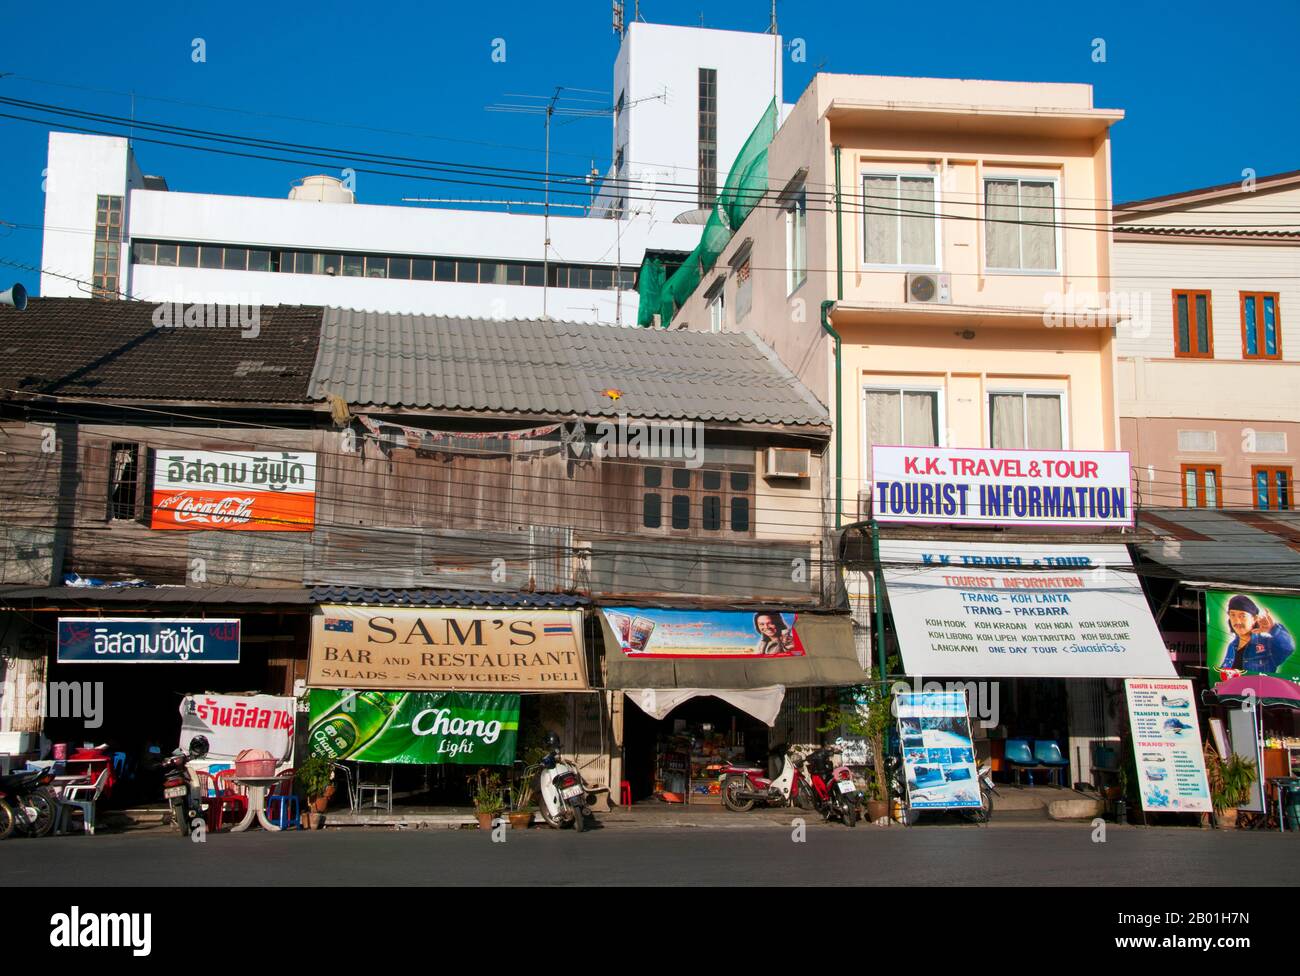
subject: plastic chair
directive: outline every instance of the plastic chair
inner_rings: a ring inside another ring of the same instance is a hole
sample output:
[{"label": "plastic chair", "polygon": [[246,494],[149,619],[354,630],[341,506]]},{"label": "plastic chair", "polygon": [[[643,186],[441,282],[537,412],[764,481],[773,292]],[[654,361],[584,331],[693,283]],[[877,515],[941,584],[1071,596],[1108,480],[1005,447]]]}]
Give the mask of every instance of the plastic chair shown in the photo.
[{"label": "plastic chair", "polygon": [[292,790],[295,770],[289,769],[279,773],[279,781],[269,791],[266,798],[266,815],[271,822],[282,829],[296,828],[300,826],[300,805],[298,796]]},{"label": "plastic chair", "polygon": [[622,780],[620,784],[620,805],[625,806],[631,806],[633,802],[630,782],[626,780]]},{"label": "plastic chair", "polygon": [[[380,809],[380,793],[385,794],[385,807],[388,813],[392,811],[393,777],[393,766],[389,764],[376,764],[358,763],[356,788],[359,809],[364,803],[364,794],[368,791],[372,791],[372,809]],[[379,768],[367,776],[367,766]],[[386,772],[386,779],[381,778]]]},{"label": "plastic chair", "polygon": [[248,797],[245,790],[232,782],[236,774],[233,769],[225,769],[212,776],[203,774],[209,781],[210,801],[206,815],[209,831],[220,831],[226,820],[226,811],[233,811],[238,815],[232,819],[237,821],[245,815],[248,809]]},{"label": "plastic chair", "polygon": [[[1058,743],[1053,740],[1035,740],[1033,757],[1037,765],[1048,767],[1057,773],[1059,777],[1063,777],[1065,768],[1069,766],[1069,761],[1063,756]],[[1058,786],[1064,788],[1064,783],[1058,781]]]},{"label": "plastic chair", "polygon": [[113,770],[113,774],[116,779],[124,780],[128,778],[128,758],[126,752],[116,752],[112,754],[111,766]]},{"label": "plastic chair", "polygon": [[56,816],[60,832],[65,834],[73,811],[79,811],[83,817],[85,833],[93,836],[96,828],[96,805],[106,786],[109,775],[109,770],[106,765],[101,771],[93,784],[75,785],[65,788],[63,795],[59,799],[59,808]]},{"label": "plastic chair", "polygon": [[1011,766],[1019,783],[1021,771],[1028,771],[1030,785],[1033,786],[1033,768],[1040,765],[1033,755],[1028,739],[1009,739],[1005,741],[1004,752],[1004,758]]}]

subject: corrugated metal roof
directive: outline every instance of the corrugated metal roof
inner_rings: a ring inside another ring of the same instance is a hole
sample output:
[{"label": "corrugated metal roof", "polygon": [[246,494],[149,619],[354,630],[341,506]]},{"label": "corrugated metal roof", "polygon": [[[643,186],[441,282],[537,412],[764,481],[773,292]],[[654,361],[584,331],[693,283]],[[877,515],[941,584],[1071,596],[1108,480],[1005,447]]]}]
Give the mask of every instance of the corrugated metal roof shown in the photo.
[{"label": "corrugated metal roof", "polygon": [[1139,542],[1136,547],[1142,557],[1163,567],[1183,582],[1288,588],[1300,588],[1300,512],[1266,512],[1238,509],[1157,508],[1140,510],[1138,516],[1139,527],[1149,533],[1157,533],[1154,540]]},{"label": "corrugated metal roof", "polygon": [[308,605],[312,598],[306,588],[147,586],[90,586],[86,587],[0,586],[0,607],[47,605],[77,608],[91,608],[101,605],[117,605],[132,609],[148,609],[155,605],[195,604],[216,605],[237,605],[244,604],[264,606],[291,605]]},{"label": "corrugated metal roof", "polygon": [[[325,312],[318,355],[309,388],[313,400],[334,393],[354,405],[558,416],[604,416],[803,425],[828,425],[828,411],[752,333],[675,332],[537,320],[490,320],[366,312],[329,308]],[[607,388],[622,391],[617,400],[604,394]]]},{"label": "corrugated metal roof", "polygon": [[311,601],[317,603],[340,603],[387,606],[442,607],[569,608],[585,606],[589,601],[581,597],[564,594],[554,594],[513,591],[475,591],[452,589],[384,589],[349,586],[321,586],[311,589]]}]

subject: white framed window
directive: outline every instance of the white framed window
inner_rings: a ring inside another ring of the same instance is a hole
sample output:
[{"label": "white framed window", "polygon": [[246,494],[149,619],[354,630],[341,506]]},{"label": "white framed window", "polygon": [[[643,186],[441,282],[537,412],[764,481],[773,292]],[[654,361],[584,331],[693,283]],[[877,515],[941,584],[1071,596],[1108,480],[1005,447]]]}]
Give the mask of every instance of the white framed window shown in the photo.
[{"label": "white framed window", "polygon": [[863,211],[863,263],[867,265],[932,270],[939,268],[939,231],[937,181],[933,175],[921,173],[881,173],[867,172],[862,175]]},{"label": "white framed window", "polygon": [[1055,177],[986,176],[984,180],[984,210],[985,262],[987,270],[1023,273],[1059,273],[1061,244],[1057,202],[1059,180]]},{"label": "white framed window", "polygon": [[1179,453],[1215,453],[1217,449],[1217,441],[1216,432],[1212,430],[1180,430],[1176,433]]},{"label": "white framed window", "polygon": [[865,442],[868,457],[871,446],[903,445],[912,446],[943,446],[943,390],[935,387],[890,387],[866,384],[863,388],[863,402]]},{"label": "white framed window", "polygon": [[787,296],[799,288],[807,278],[807,228],[806,191],[802,187],[791,199],[785,212],[786,240]]},{"label": "white framed window", "polygon": [[1246,448],[1248,453],[1268,453],[1283,454],[1287,453],[1287,436],[1285,431],[1255,431],[1253,437],[1246,440]]},{"label": "white framed window", "polygon": [[717,334],[722,331],[725,318],[725,307],[724,290],[719,288],[708,304],[710,331]]},{"label": "white framed window", "polygon": [[1068,431],[1066,393],[1047,390],[990,390],[986,395],[986,414],[988,421],[988,443],[993,449],[1016,450],[1059,450],[1068,448]]}]

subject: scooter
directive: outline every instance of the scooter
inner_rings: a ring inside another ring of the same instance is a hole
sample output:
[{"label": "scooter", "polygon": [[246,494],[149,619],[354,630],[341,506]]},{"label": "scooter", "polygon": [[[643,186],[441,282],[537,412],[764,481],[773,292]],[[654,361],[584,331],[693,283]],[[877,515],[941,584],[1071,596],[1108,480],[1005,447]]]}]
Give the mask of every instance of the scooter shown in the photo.
[{"label": "scooter", "polygon": [[992,777],[992,766],[991,759],[985,759],[977,768],[977,776],[979,783],[981,795],[981,808],[978,816],[979,822],[987,824],[991,819],[993,808],[992,796],[999,795],[994,785]]},{"label": "scooter", "polygon": [[0,777],[0,804],[4,804],[5,810],[0,812],[0,837],[6,837],[16,829],[21,829],[31,837],[44,837],[54,831],[57,820],[59,800],[49,787],[56,777],[52,769],[23,771]]},{"label": "scooter", "polygon": [[575,764],[566,762],[560,755],[560,740],[554,732],[548,732],[542,742],[547,751],[538,766],[537,790],[539,811],[548,825],[558,828],[570,823],[575,831],[581,832],[589,826],[589,817],[594,822],[590,808],[591,802],[588,789]]},{"label": "scooter", "polygon": [[187,836],[204,825],[202,798],[194,777],[188,767],[188,762],[200,759],[207,754],[209,747],[207,737],[199,735],[190,740],[188,753],[178,749],[159,765],[163,774],[163,796],[170,806],[177,831],[183,836]]},{"label": "scooter", "polygon": [[850,828],[854,826],[861,815],[863,796],[854,783],[852,772],[846,765],[834,766],[828,749],[818,749],[809,755],[805,761],[812,790],[814,804],[825,820],[838,819]]},{"label": "scooter", "polygon": [[735,812],[749,812],[757,802],[770,807],[782,807],[800,804],[803,797],[811,794],[812,790],[799,768],[803,761],[802,756],[783,743],[774,747],[770,754],[784,756],[782,771],[772,780],[761,767],[729,764],[720,770],[722,798],[725,806]]}]

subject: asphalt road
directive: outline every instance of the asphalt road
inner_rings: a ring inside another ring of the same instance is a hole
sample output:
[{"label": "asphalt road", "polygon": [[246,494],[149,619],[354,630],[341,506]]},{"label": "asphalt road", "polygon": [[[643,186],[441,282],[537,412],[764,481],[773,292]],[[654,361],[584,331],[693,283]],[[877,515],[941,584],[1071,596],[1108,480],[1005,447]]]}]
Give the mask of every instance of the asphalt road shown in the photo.
[{"label": "asphalt road", "polygon": [[160,831],[109,835],[10,839],[0,843],[0,870],[7,887],[162,885],[275,885],[773,885],[1166,885],[1177,886],[1294,884],[1300,857],[1300,834],[1165,828],[1110,827],[1103,843],[1094,842],[1092,827],[1083,826],[856,828],[810,825],[803,843],[793,842],[790,828],[773,825],[743,830],[684,828],[610,828],[583,833],[537,829],[506,834],[506,843],[494,843],[486,831],[353,829],[318,832],[219,834],[200,845]]}]

